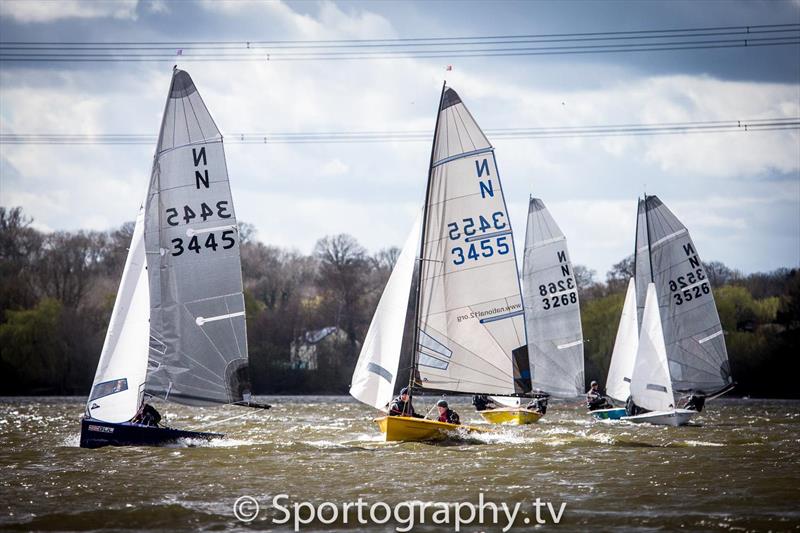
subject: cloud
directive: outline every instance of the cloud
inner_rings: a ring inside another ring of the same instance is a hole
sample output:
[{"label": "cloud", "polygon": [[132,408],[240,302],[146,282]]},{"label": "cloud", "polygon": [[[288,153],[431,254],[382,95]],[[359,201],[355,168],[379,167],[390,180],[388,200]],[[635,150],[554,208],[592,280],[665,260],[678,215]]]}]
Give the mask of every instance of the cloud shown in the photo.
[{"label": "cloud", "polygon": [[[798,254],[800,160],[797,131],[639,137],[493,140],[504,189],[521,254],[529,193],[544,199],[569,239],[573,259],[598,271],[599,276],[633,249],[636,197],[646,190],[661,197],[691,229],[704,259],[720,259],[735,267],[764,270],[791,263]],[[313,144],[225,144],[237,217],[257,226],[261,240],[310,252],[317,239],[329,233],[350,233],[371,250],[402,244],[423,199],[431,142]],[[432,131],[446,60],[349,61],[180,64],[189,71],[217,123],[230,142],[237,132]],[[508,64],[478,60],[461,62],[447,76],[483,129],[791,117],[800,115],[797,85],[724,80],[692,75],[650,76],[618,66],[593,70],[592,83],[553,83],[546,64],[529,72],[517,65],[510,77]],[[157,133],[172,65],[166,63],[133,65],[80,69],[60,64],[44,70],[29,68],[7,69],[0,80],[0,127],[4,133]],[[67,146],[3,145],[1,157],[2,202],[18,202],[43,226],[61,229],[118,225],[134,218],[149,177],[153,146]],[[264,33],[295,39],[359,38],[397,35],[391,21],[356,4],[344,9],[331,2],[293,6],[281,3],[207,2],[204,10],[228,21],[264,20]],[[167,13],[159,23],[171,28],[179,14]],[[556,70],[570,68],[571,63],[559,63]],[[155,39],[164,37],[148,26]]]},{"label": "cloud", "polygon": [[22,23],[49,23],[64,19],[90,19],[107,18],[135,20],[138,0],[38,0],[34,1],[26,0],[3,0],[0,4],[0,17],[9,18]]}]

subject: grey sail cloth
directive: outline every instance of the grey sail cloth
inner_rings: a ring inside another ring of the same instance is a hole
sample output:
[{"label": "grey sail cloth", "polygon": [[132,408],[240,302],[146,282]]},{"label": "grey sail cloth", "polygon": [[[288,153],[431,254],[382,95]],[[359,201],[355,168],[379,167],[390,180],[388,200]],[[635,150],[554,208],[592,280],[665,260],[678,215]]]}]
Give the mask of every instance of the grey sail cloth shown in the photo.
[{"label": "grey sail cloth", "polygon": [[190,405],[239,402],[249,390],[247,366],[247,345],[238,230],[231,195],[221,135],[188,74],[175,69],[162,123],[146,204],[145,235],[151,306],[150,345],[146,391],[154,396]]},{"label": "grey sail cloth", "polygon": [[[649,262],[652,266],[653,278],[657,294],[672,385],[676,394],[698,392],[710,395],[732,385],[732,379],[723,332],[709,281],[705,270],[687,229],[667,207],[655,196],[646,196],[644,201],[640,201],[640,225],[645,224],[645,237],[649,245]],[[644,261],[638,261],[641,249],[637,244],[637,304],[643,306],[640,296],[640,287],[646,287],[648,280],[643,279],[639,268]]]},{"label": "grey sail cloth", "polygon": [[541,200],[531,197],[529,207],[523,267],[523,297],[528,338],[528,350],[533,388],[559,397],[572,398],[582,394],[584,385],[584,364],[583,343],[577,287],[567,248],[566,238]]}]

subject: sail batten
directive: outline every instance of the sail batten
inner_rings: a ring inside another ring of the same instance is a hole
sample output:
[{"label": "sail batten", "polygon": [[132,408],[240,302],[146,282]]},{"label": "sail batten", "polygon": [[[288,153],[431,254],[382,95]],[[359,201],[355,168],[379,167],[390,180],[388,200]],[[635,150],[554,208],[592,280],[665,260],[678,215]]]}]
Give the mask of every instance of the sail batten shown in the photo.
[{"label": "sail batten", "polygon": [[584,377],[583,343],[578,294],[565,236],[542,201],[537,198],[530,198],[523,268],[523,295],[528,336],[528,354],[530,361],[532,387],[555,396],[570,398],[583,393]]}]

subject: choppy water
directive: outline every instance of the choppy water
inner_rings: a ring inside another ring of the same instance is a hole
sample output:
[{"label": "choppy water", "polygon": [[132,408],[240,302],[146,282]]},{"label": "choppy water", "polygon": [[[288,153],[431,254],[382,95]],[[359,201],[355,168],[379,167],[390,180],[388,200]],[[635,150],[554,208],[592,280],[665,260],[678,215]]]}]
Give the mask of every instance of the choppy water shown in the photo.
[{"label": "choppy water", "polygon": [[[271,520],[283,516],[267,508],[276,494],[290,495],[284,505],[303,501],[345,503],[361,498],[370,504],[381,500],[391,505],[410,500],[441,502],[477,501],[481,491],[487,501],[525,504],[512,531],[532,527],[536,518],[531,504],[537,497],[555,506],[567,502],[558,530],[623,530],[627,531],[704,530],[800,530],[800,401],[721,400],[711,403],[693,426],[675,428],[592,421],[578,404],[552,402],[548,414],[536,425],[509,428],[465,442],[453,441],[441,444],[383,443],[371,421],[374,411],[344,397],[266,397],[275,406],[269,412],[228,407],[197,409],[175,406],[161,408],[172,427],[226,431],[227,438],[208,444],[185,443],[169,448],[111,448],[85,450],[78,447],[83,398],[0,398],[0,528],[34,530],[114,529],[279,529]],[[252,495],[263,507],[256,520],[248,524],[236,520],[231,506],[241,495]],[[395,530],[395,522],[380,526],[352,525],[353,517],[347,525],[340,519],[330,526],[315,523],[303,529]],[[454,406],[465,422],[479,420],[469,405],[456,401]],[[466,531],[501,530],[490,523],[461,529]],[[454,527],[426,525],[413,530],[450,530]],[[240,419],[224,420],[245,413]]]}]

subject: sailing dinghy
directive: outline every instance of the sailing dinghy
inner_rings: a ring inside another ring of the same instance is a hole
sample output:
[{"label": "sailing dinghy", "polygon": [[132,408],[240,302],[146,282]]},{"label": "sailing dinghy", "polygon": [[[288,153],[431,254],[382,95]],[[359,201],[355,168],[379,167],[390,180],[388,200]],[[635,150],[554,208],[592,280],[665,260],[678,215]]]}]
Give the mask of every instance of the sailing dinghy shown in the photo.
[{"label": "sailing dinghy", "polygon": [[640,333],[636,358],[630,384],[631,399],[635,406],[650,412],[622,417],[622,420],[667,425],[683,425],[701,410],[705,400],[717,397],[732,389],[733,383],[722,329],[708,277],[687,229],[657,196],[645,196],[638,206],[635,265],[635,282]]},{"label": "sailing dinghy", "polygon": [[[382,411],[403,386],[409,386],[411,396],[419,392],[513,396],[530,392],[526,335],[512,231],[491,145],[455,91],[445,86],[440,98],[423,213],[406,242],[383,293],[364,342],[351,382],[350,393],[357,399]],[[446,438],[456,432],[476,432],[482,429],[402,416],[385,416],[375,419],[386,440],[416,441]]]},{"label": "sailing dinghy", "polygon": [[[636,298],[635,279],[631,278],[628,285],[614,346],[606,382],[606,395],[618,404],[624,404],[630,395],[630,385],[638,348],[639,337]],[[627,413],[624,407],[611,407],[613,408],[600,409],[591,411],[592,416],[598,419],[605,419],[618,420]]]},{"label": "sailing dinghy", "polygon": [[147,397],[194,406],[241,403],[249,395],[247,343],[238,232],[226,167],[222,137],[188,74],[175,68],[172,77],[145,203],[139,212],[103,348],[81,426],[80,446],[90,448],[111,445],[161,445],[181,439],[211,439],[222,434],[182,430],[138,423]]}]

